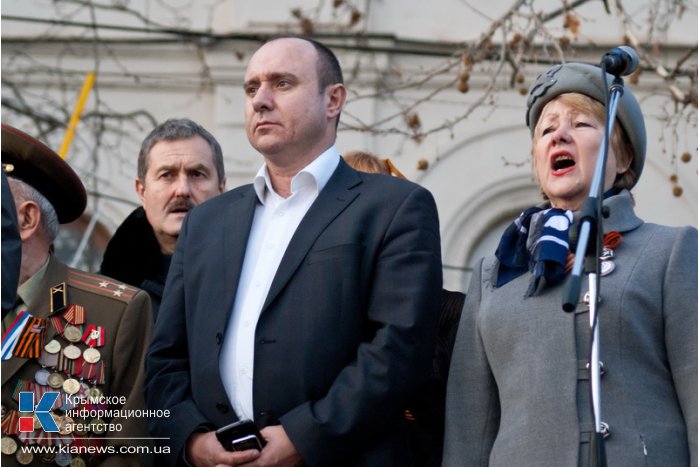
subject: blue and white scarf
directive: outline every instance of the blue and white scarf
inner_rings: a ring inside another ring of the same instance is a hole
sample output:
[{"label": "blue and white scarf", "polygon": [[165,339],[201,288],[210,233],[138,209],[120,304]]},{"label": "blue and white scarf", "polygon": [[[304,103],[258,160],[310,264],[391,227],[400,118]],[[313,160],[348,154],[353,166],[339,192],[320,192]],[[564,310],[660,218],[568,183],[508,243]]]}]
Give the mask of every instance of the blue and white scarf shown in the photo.
[{"label": "blue and white scarf", "polygon": [[496,256],[500,263],[496,283],[496,288],[501,286],[529,271],[533,274],[526,296],[533,296],[540,285],[540,280],[543,276],[546,284],[553,284],[562,280],[566,275],[565,268],[569,251],[569,231],[573,221],[573,211],[553,208],[531,207],[521,213],[517,219],[507,228],[502,237],[496,252]]}]

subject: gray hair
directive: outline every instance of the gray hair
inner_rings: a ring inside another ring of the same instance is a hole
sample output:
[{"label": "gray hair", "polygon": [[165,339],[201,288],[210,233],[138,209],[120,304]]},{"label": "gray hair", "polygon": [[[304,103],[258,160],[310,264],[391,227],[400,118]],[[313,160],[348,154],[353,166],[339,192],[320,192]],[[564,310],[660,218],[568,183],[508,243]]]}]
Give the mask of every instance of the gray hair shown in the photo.
[{"label": "gray hair", "polygon": [[58,217],[55,209],[48,199],[32,186],[19,179],[8,176],[8,181],[12,189],[13,196],[17,205],[26,201],[30,201],[34,202],[39,206],[41,217],[41,225],[45,233],[52,244],[58,235],[59,225]]},{"label": "gray hair", "polygon": [[155,127],[143,141],[139,152],[137,172],[139,179],[144,183],[149,161],[149,154],[154,145],[162,141],[175,141],[200,136],[206,140],[212,149],[213,161],[216,168],[219,183],[222,183],[225,178],[225,174],[222,150],[220,145],[213,135],[200,125],[189,119],[169,119]]}]

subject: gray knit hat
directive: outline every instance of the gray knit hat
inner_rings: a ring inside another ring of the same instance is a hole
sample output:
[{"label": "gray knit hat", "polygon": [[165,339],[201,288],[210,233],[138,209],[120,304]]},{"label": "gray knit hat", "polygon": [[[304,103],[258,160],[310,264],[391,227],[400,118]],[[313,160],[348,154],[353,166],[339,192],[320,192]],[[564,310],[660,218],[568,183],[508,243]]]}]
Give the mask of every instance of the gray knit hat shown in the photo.
[{"label": "gray knit hat", "polygon": [[[527,125],[534,137],[534,130],[542,111],[547,103],[559,95],[566,93],[580,93],[605,104],[605,93],[600,68],[591,64],[573,63],[559,64],[540,74],[528,94],[526,120]],[[618,102],[617,113],[617,118],[631,143],[634,156],[631,166],[636,176],[635,183],[639,180],[644,166],[646,150],[646,133],[643,114],[639,105],[631,90],[626,86],[623,95]],[[607,74],[608,85],[612,84],[614,76]]]}]

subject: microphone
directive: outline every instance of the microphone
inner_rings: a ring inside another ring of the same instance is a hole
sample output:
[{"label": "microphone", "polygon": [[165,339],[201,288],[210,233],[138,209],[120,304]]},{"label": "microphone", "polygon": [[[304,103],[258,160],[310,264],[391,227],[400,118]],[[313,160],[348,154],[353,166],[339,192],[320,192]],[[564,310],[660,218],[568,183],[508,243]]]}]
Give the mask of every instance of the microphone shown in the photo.
[{"label": "microphone", "polygon": [[619,46],[605,53],[601,60],[601,66],[609,73],[616,76],[624,76],[632,74],[637,69],[639,62],[639,56],[634,48],[627,46]]}]

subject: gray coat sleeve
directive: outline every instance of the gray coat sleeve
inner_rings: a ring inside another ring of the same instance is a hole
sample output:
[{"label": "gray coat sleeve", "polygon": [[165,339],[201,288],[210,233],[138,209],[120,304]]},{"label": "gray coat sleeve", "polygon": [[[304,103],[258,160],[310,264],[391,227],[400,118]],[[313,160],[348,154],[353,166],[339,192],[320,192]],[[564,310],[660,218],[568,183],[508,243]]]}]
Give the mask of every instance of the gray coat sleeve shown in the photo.
[{"label": "gray coat sleeve", "polygon": [[681,229],[673,243],[663,286],[663,300],[665,340],[669,364],[678,398],[686,423],[691,465],[697,465],[697,422],[698,408],[697,403],[698,389],[697,385],[698,307],[698,278],[697,274],[698,242],[697,230],[692,228]]},{"label": "gray coat sleeve", "polygon": [[488,466],[489,457],[498,429],[500,417],[500,408],[497,388],[480,335],[479,326],[479,312],[481,297],[483,259],[475,269],[467,295],[458,330],[452,357],[447,386],[445,432],[443,466]]}]

